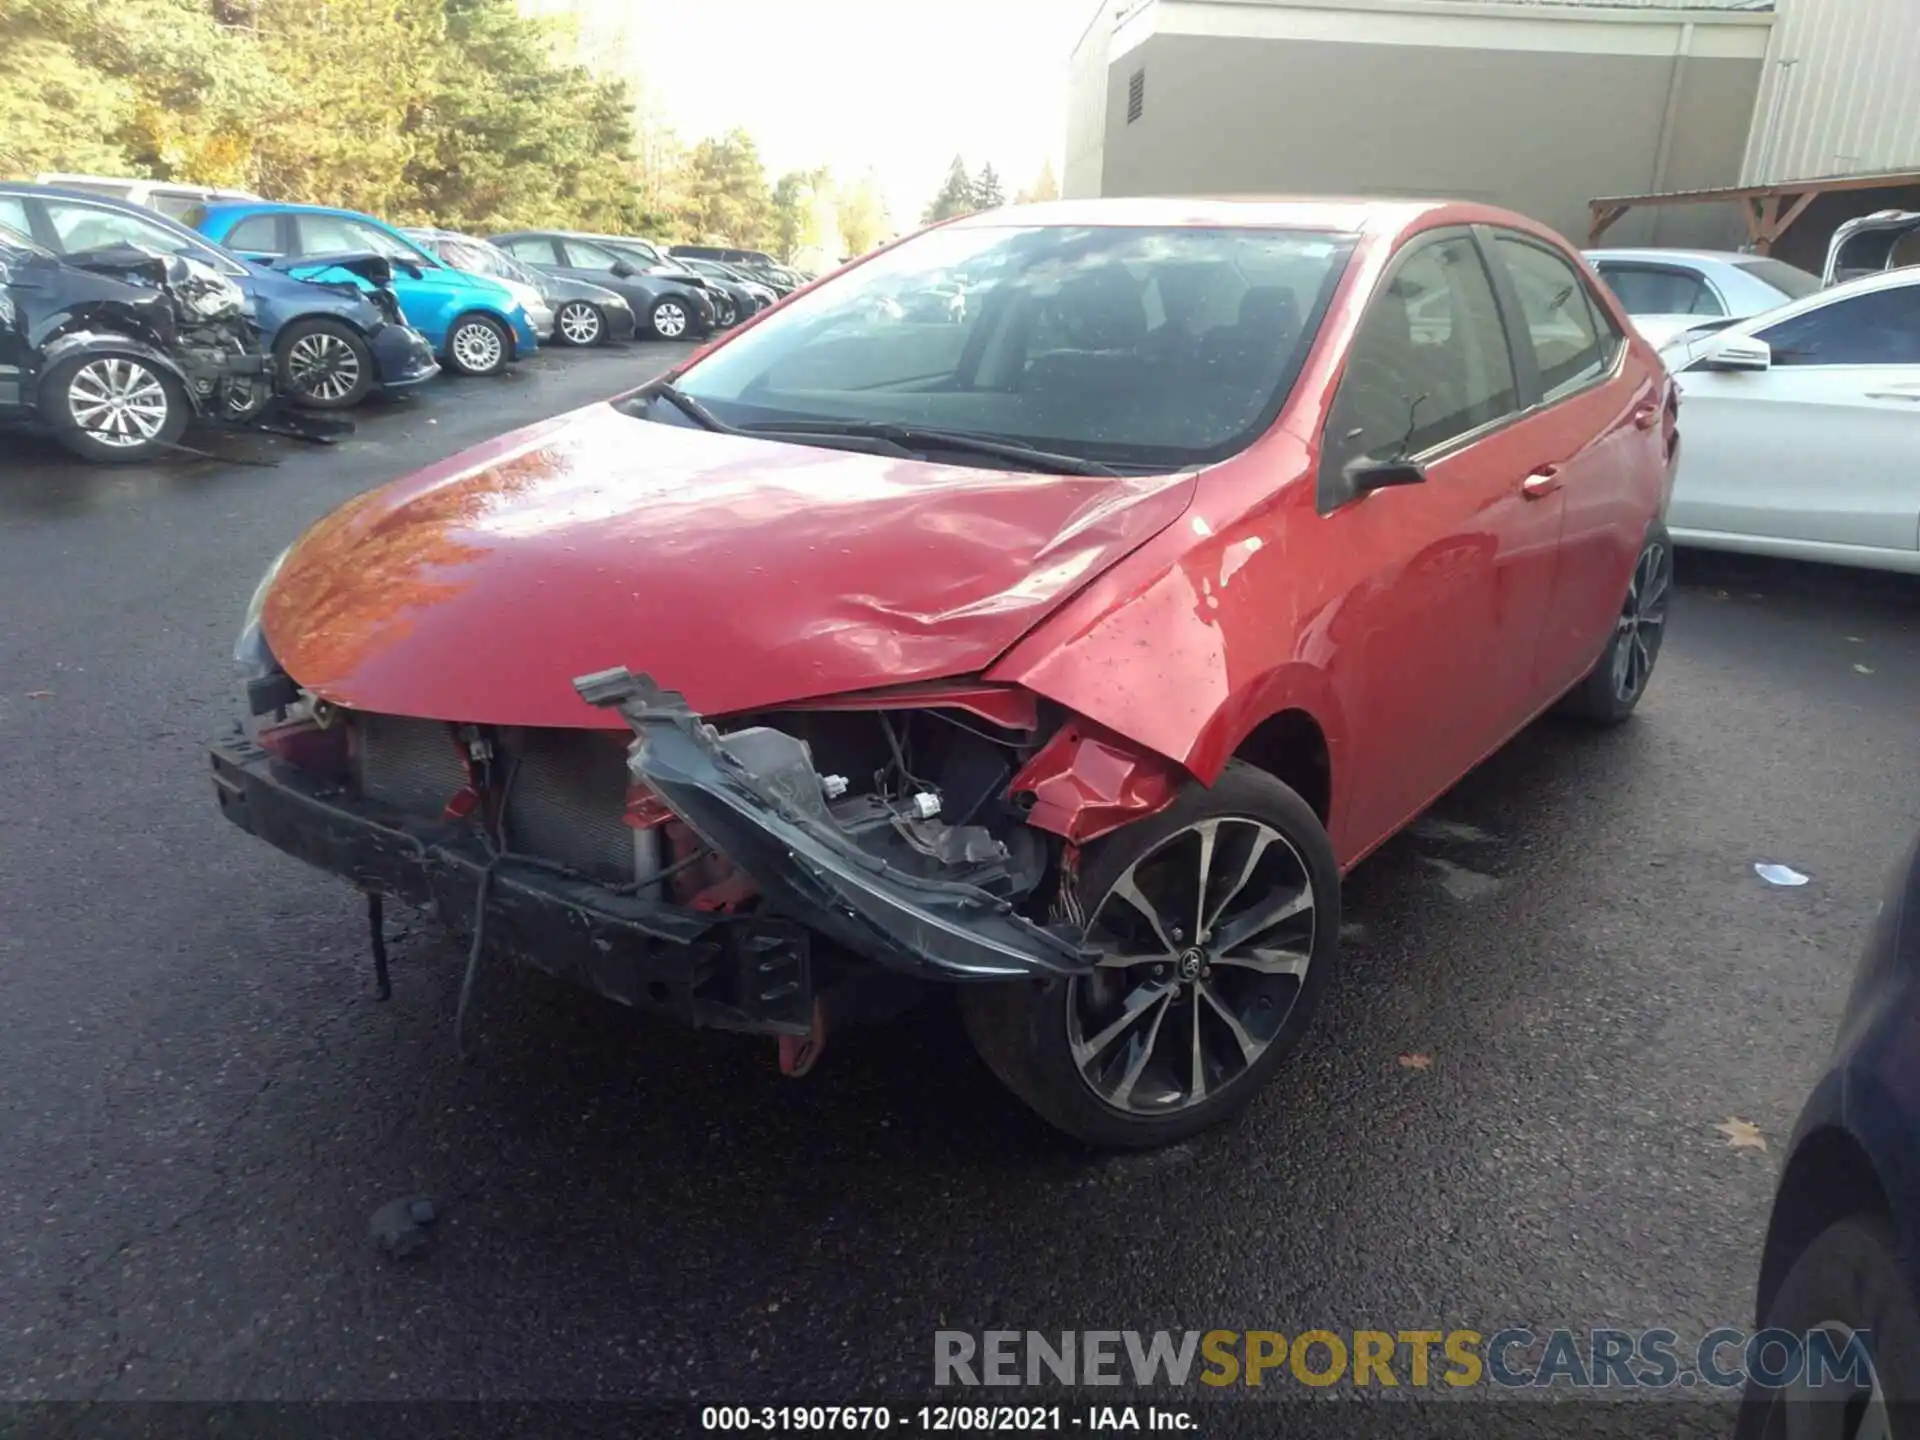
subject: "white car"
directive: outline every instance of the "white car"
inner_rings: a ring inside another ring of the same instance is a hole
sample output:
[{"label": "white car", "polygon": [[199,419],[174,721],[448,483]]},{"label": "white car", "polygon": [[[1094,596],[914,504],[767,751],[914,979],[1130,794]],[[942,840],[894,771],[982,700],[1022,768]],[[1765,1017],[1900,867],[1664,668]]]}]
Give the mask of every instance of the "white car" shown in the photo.
[{"label": "white car", "polygon": [[36,183],[107,196],[143,206],[178,220],[195,207],[233,201],[256,201],[264,198],[245,190],[150,180],[52,172],[36,175]]},{"label": "white car", "polygon": [[1727,318],[1745,318],[1813,294],[1821,288],[1821,278],[1777,259],[1734,252],[1648,248],[1591,249],[1584,253],[1647,340],[1658,347],[1686,329],[1705,326],[1715,328]]},{"label": "white car", "polygon": [[1667,521],[1676,543],[1920,574],[1920,269],[1907,268],[1851,281],[1710,333],[1682,333],[1661,349],[1680,388],[1680,460]]}]

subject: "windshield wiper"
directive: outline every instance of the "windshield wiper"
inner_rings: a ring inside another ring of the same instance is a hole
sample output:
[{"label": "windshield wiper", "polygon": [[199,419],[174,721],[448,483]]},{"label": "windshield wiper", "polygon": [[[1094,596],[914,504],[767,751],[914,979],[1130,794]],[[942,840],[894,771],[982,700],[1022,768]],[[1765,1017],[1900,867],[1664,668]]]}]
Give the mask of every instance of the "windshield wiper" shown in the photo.
[{"label": "windshield wiper", "polygon": [[646,400],[665,400],[703,428],[713,432],[740,435],[749,433],[719,419],[700,401],[680,390],[669,381],[660,380],[643,387],[639,394]]},{"label": "windshield wiper", "polygon": [[1044,450],[1017,440],[886,421],[852,420],[775,422],[752,426],[743,432],[766,438],[792,437],[801,438],[845,436],[881,440],[912,450],[947,450],[1009,459],[1043,472],[1096,476],[1118,476],[1123,473],[1114,467],[1082,457]]}]

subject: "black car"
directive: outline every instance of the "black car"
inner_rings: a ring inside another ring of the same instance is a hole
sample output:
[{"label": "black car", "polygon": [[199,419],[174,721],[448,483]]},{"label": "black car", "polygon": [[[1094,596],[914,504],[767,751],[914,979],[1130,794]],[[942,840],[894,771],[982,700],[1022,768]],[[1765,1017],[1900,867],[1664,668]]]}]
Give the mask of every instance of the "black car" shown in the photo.
[{"label": "black car", "polygon": [[277,388],[300,405],[327,411],[355,406],[375,388],[398,394],[431,380],[441,369],[429,342],[406,324],[390,284],[374,278],[390,263],[335,265],[311,259],[252,262],[220,247],[177,220],[130,202],[51,186],[0,181],[0,219],[59,256],[126,244],[198,260],[234,281],[252,304],[253,317],[275,362]]},{"label": "black car", "polygon": [[[1841,1019],[1836,1048],[1798,1119],[1769,1222],[1756,1299],[1756,1330],[1788,1332],[1797,1342],[1778,1351],[1783,1366],[1777,1387],[1751,1382],[1737,1433],[1744,1440],[1771,1440],[1791,1436],[1920,1437],[1920,842],[1897,865],[1878,910]],[[1811,1362],[1816,1347],[1824,1352],[1818,1377]]]},{"label": "black car", "polygon": [[715,306],[708,292],[689,277],[648,273],[644,266],[608,247],[600,237],[557,231],[522,231],[490,236],[491,242],[515,259],[539,272],[583,281],[610,289],[627,300],[638,318],[642,333],[669,340],[705,338],[718,324]]},{"label": "black car", "polygon": [[764,252],[734,247],[698,245],[674,245],[668,253],[676,259],[701,259],[721,262],[740,269],[784,295],[806,283],[807,279]]},{"label": "black car", "polygon": [[195,416],[236,424],[256,418],[273,401],[272,368],[242,292],[230,277],[197,260],[122,244],[61,258],[16,230],[0,225],[0,418],[36,421],[82,458],[108,462],[142,462],[174,446]]},{"label": "black car", "polygon": [[720,262],[696,258],[684,258],[679,262],[694,273],[725,290],[735,307],[737,320],[744,320],[778,302],[781,294],[766,283],[755,279],[745,272]]},{"label": "black car", "polygon": [[633,339],[637,324],[635,312],[625,297],[603,285],[587,282],[553,271],[538,271],[518,260],[492,242],[459,232],[428,228],[409,228],[403,232],[455,268],[529,286],[538,290],[554,317],[552,332],[544,338],[562,346],[589,347]]}]

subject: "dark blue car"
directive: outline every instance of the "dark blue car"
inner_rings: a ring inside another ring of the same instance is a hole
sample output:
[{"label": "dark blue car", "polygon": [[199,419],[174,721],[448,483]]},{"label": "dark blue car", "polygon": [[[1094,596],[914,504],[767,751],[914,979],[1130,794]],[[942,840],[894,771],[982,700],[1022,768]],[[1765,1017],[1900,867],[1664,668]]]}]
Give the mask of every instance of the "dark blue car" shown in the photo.
[{"label": "dark blue car", "polygon": [[[1802,1337],[1825,1330],[1842,1348],[1857,1335],[1871,1359],[1871,1375],[1850,1368],[1850,1381],[1751,1390],[1740,1417],[1741,1440],[1799,1436],[1904,1437],[1920,1435],[1920,846],[1919,841],[1903,858],[1890,880],[1854,979],[1830,1064],[1801,1113],[1773,1205],[1755,1304],[1758,1327]],[[1782,1345],[1781,1367],[1792,1370],[1790,1346]]]},{"label": "dark blue car", "polygon": [[355,405],[376,387],[396,392],[422,383],[439,373],[439,365],[428,339],[402,321],[390,296],[365,293],[363,282],[332,267],[317,264],[293,272],[245,260],[168,216],[113,198],[47,186],[0,180],[0,223],[9,224],[59,255],[130,243],[198,259],[232,278],[252,301],[264,343],[273,356],[279,389],[308,406],[331,409]]}]

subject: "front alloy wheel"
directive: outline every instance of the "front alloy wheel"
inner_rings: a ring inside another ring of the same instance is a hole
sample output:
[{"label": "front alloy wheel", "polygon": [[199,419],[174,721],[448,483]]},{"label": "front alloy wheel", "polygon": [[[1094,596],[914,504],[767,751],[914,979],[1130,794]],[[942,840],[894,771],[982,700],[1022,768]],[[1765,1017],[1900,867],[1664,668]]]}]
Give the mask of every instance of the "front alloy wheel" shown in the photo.
[{"label": "front alloy wheel", "polygon": [[189,400],[177,381],[136,355],[112,354],[78,358],[56,367],[47,376],[48,419],[58,438],[72,452],[86,459],[111,463],[131,463],[148,459],[177,441],[186,428],[190,414]]},{"label": "front alloy wheel", "polygon": [[1088,925],[1088,938],[1105,953],[1093,974],[1068,981],[1067,1040],[1082,1079],[1099,1098],[1119,1111],[1151,1115],[1197,1106],[1246,1076],[1275,1039],[1303,988],[1311,961],[1316,918],[1312,879],[1295,847],[1273,826],[1240,815],[1198,821],[1126,868]]},{"label": "front alloy wheel", "polygon": [[686,334],[690,324],[688,312],[682,303],[676,299],[668,298],[657,301],[650,313],[651,325],[657,337],[666,340],[678,340]]},{"label": "front alloy wheel", "polygon": [[465,375],[476,376],[493,375],[505,367],[509,353],[507,338],[499,323],[486,316],[467,316],[457,322],[448,338],[448,352],[453,368]]},{"label": "front alloy wheel", "polygon": [[604,322],[597,307],[586,301],[571,301],[562,306],[557,317],[557,333],[564,343],[578,347],[590,347],[599,343],[604,333]]},{"label": "front alloy wheel", "polygon": [[989,1068],[1044,1119],[1086,1143],[1111,1148],[1148,1148],[1179,1141],[1231,1116],[1254,1096],[1302,1036],[1337,958],[1340,901],[1337,863],[1319,818],[1298,794],[1264,771],[1234,761],[1209,788],[1193,786],[1168,809],[1086,846],[1075,892],[1086,908],[1086,940],[1101,956],[1088,972],[1050,980],[970,985],[960,991],[968,1032]]},{"label": "front alloy wheel", "polygon": [[283,387],[301,404],[316,409],[345,409],[362,401],[375,383],[373,358],[364,340],[350,327],[338,321],[320,318],[297,321],[285,330],[276,343],[276,361]]}]

